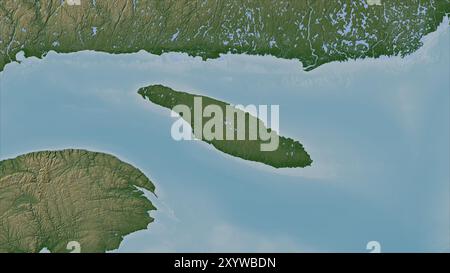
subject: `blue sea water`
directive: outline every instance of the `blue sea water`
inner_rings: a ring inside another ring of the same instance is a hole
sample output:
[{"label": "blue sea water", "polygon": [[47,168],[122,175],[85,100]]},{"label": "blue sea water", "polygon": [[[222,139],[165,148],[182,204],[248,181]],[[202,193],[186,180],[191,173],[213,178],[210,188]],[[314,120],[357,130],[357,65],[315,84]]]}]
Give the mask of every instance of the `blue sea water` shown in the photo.
[{"label": "blue sea water", "polygon": [[[69,54],[50,53],[43,59],[30,58],[8,65],[0,75],[0,158],[5,159],[33,151],[52,149],[79,148],[111,153],[141,169],[155,182],[158,198],[149,196],[159,209],[151,214],[157,219],[147,229],[127,236],[118,251],[257,251],[348,251],[367,252],[366,245],[369,241],[379,241],[382,251],[450,251],[450,111],[450,36],[447,19],[438,31],[427,36],[421,49],[404,59],[398,57],[361,60],[328,64],[310,72],[304,72],[297,60],[283,60],[267,56],[223,55],[219,59],[204,61],[177,52],[156,56],[142,51],[134,54],[114,55],[87,51]],[[138,88],[152,84],[164,84],[178,90],[207,95],[235,104],[280,104],[280,133],[301,141],[314,160],[312,168],[280,170],[228,156],[201,142],[175,142],[170,135],[170,128],[174,120],[169,111],[145,101],[136,93]]]}]

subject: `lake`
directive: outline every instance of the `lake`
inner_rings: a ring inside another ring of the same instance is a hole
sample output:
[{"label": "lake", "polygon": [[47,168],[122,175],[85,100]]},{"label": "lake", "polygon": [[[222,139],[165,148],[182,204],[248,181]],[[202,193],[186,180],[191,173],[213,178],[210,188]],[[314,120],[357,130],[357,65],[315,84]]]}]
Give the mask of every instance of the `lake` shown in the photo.
[{"label": "lake", "polygon": [[[33,151],[50,149],[81,148],[113,154],[141,169],[155,184],[158,197],[149,196],[158,209],[148,230],[136,232],[126,237],[118,251],[158,252],[163,251],[255,251],[260,252],[347,251],[368,252],[366,246],[369,241],[379,241],[382,251],[450,251],[450,173],[450,111],[449,22],[447,18],[439,29],[425,38],[423,47],[410,56],[360,60],[324,65],[310,72],[304,72],[297,60],[283,60],[268,56],[224,55],[217,59],[205,61],[178,53],[170,53],[157,56],[142,51],[134,54],[114,55],[89,51],[67,54],[49,53],[44,59],[28,58],[19,63],[9,64],[0,75],[0,158],[5,159]],[[282,170],[228,156],[199,141],[173,141],[169,131],[175,119],[170,117],[171,112],[142,99],[137,93],[138,88],[152,84],[163,84],[177,90],[205,95],[234,104],[280,104],[280,134],[300,141],[314,160],[311,168]]]}]

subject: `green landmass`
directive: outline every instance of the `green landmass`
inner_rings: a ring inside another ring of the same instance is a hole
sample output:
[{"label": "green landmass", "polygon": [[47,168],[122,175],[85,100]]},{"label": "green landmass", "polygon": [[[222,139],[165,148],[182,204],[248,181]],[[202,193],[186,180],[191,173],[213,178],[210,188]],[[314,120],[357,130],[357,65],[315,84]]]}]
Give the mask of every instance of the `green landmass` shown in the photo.
[{"label": "green landmass", "polygon": [[0,72],[8,62],[16,61],[16,54],[22,50],[26,56],[44,57],[51,50],[62,53],[92,50],[113,53],[130,53],[142,50],[155,54],[166,52],[182,52],[205,59],[216,58],[222,53],[244,53],[254,55],[271,55],[282,58],[299,59],[306,71],[326,63],[360,58],[398,55],[404,56],[418,49],[422,45],[421,38],[436,29],[450,11],[450,0],[380,0],[381,5],[373,4],[374,0],[226,0],[116,0],[81,0],[81,6],[70,6],[62,0],[16,0],[12,1],[0,1]]},{"label": "green landmass", "polygon": [[117,249],[125,235],[146,228],[153,221],[148,212],[156,209],[140,189],[145,189],[154,193],[155,186],[141,171],[111,155],[81,150],[63,150],[59,151],[50,151],[34,152],[11,159],[0,161],[0,252],[38,252],[45,248],[52,252],[69,252],[68,243],[74,241],[78,242],[82,252],[102,252]]},{"label": "green landmass", "polygon": [[[161,106],[172,110],[181,116],[185,121],[189,123],[196,138],[212,145],[217,149],[227,154],[247,160],[263,163],[276,168],[297,167],[305,167],[311,165],[312,161],[309,155],[305,150],[302,144],[290,138],[279,136],[274,130],[273,133],[278,137],[279,141],[278,148],[272,151],[261,151],[261,145],[270,142],[258,135],[253,141],[250,137],[251,128],[250,123],[257,124],[256,130],[260,130],[260,126],[264,130],[271,132],[260,119],[256,118],[248,113],[233,107],[236,112],[234,115],[234,120],[227,119],[225,113],[220,121],[222,136],[220,140],[216,139],[207,139],[194,130],[197,121],[192,117],[196,111],[195,107],[194,98],[202,98],[202,109],[206,109],[209,105],[217,105],[224,114],[227,108],[230,104],[208,97],[202,96],[176,91],[168,87],[161,85],[152,85],[138,90],[140,95],[154,103]],[[242,140],[238,140],[238,113],[245,115],[245,138]],[[178,105],[186,105],[191,110],[191,117],[187,118],[182,112],[173,108]],[[204,126],[216,116],[211,114],[211,117],[203,117],[200,123]],[[231,131],[234,137],[232,141],[226,138],[227,131]],[[217,131],[216,127],[211,131]]]}]

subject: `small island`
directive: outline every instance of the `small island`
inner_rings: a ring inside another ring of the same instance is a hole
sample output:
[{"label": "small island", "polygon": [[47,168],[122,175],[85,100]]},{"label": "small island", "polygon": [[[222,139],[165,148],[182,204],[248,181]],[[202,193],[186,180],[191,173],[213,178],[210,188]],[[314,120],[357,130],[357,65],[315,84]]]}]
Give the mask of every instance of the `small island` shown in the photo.
[{"label": "small island", "polygon": [[125,236],[136,231],[146,229],[153,219],[148,212],[156,209],[145,196],[141,188],[154,193],[155,188],[151,181],[139,170],[111,155],[83,150],[71,150],[33,152],[0,162],[0,253],[20,253],[39,252],[44,249],[53,253],[78,251],[83,252],[104,252],[117,249]]},{"label": "small island", "polygon": [[[242,110],[234,107],[227,103],[209,97],[196,95],[188,93],[176,91],[168,87],[161,85],[153,85],[141,88],[137,92],[145,99],[147,99],[156,104],[171,110],[180,116],[184,121],[190,125],[190,130],[196,138],[210,144],[217,149],[227,154],[247,160],[262,163],[277,168],[290,168],[311,166],[312,161],[309,155],[305,150],[301,143],[290,138],[279,136],[276,131],[267,128],[261,119],[257,118]],[[199,102],[201,103],[200,107],[206,111],[208,107],[212,106],[226,114],[231,107],[234,111],[232,119],[227,119],[228,115],[221,115],[219,122],[214,122],[213,129],[216,136],[224,136],[217,138],[208,138],[208,136],[202,135],[200,130],[195,130],[200,122],[205,128],[217,117],[217,113],[203,116],[199,119],[187,117],[185,111],[177,111],[178,106],[186,106],[186,109],[194,112],[199,111]],[[271,139],[263,138],[261,134],[255,134],[255,138],[251,137],[251,131],[267,132]],[[238,121],[239,115],[245,118],[245,127],[243,128]],[[240,129],[244,132],[241,138],[238,137]],[[275,149],[270,149],[273,143],[269,142],[275,142]],[[227,136],[232,135],[233,139]],[[252,127],[252,124],[257,125]]]}]

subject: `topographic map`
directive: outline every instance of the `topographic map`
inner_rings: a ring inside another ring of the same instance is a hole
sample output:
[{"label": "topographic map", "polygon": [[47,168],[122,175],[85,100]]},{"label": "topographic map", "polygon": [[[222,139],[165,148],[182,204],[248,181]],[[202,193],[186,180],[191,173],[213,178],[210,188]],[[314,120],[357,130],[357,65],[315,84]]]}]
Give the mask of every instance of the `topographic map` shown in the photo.
[{"label": "topographic map", "polygon": [[450,252],[450,22],[450,0],[141,0],[0,0],[0,252],[354,252]]}]

